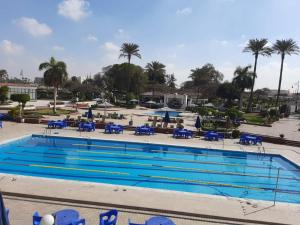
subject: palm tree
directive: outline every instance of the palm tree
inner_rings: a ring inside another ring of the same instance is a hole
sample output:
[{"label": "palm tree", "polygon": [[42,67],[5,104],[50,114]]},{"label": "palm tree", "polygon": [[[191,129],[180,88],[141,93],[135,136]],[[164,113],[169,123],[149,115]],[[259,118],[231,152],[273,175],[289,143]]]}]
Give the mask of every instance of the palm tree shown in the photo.
[{"label": "palm tree", "polygon": [[248,70],[252,67],[250,66],[242,67],[238,66],[234,72],[233,84],[240,90],[239,107],[240,111],[242,109],[243,103],[243,94],[245,90],[245,89],[249,89],[252,88],[252,82],[253,72],[251,72]]},{"label": "palm tree", "polygon": [[5,80],[9,79],[8,78],[8,74],[6,70],[5,69],[1,69],[0,72],[0,81]]},{"label": "palm tree", "polygon": [[131,61],[131,57],[134,56],[135,56],[141,59],[141,55],[139,53],[139,45],[132,43],[123,43],[123,44],[120,49],[121,53],[119,56],[119,58],[124,57],[128,59],[128,60],[129,65]]},{"label": "palm tree", "polygon": [[248,52],[253,53],[251,54],[255,56],[255,60],[254,67],[253,76],[252,80],[253,80],[250,94],[249,103],[248,101],[247,111],[250,111],[251,109],[253,98],[253,91],[255,83],[255,79],[257,76],[256,72],[257,66],[258,55],[266,56],[270,56],[272,52],[272,49],[266,46],[268,42],[268,40],[266,39],[250,39],[247,45],[244,49],[243,52]]},{"label": "palm tree", "polygon": [[57,61],[52,57],[51,57],[49,62],[44,62],[39,65],[39,69],[40,71],[45,70],[44,75],[44,84],[50,87],[54,87],[54,103],[53,112],[55,115],[56,111],[56,101],[58,89],[67,79],[68,74],[67,73],[67,68],[66,64],[62,61]]},{"label": "palm tree", "polygon": [[157,61],[152,61],[152,62],[147,64],[145,68],[146,68],[146,74],[147,72],[149,82],[152,87],[152,97],[153,99],[155,86],[157,84],[164,84],[166,81],[166,74],[165,65]]},{"label": "palm tree", "polygon": [[282,78],[283,66],[286,53],[287,55],[298,54],[300,51],[299,47],[296,42],[292,39],[288,39],[284,40],[284,39],[282,40],[277,40],[275,44],[274,44],[272,48],[274,52],[281,55],[281,64],[279,82],[277,95],[276,102],[275,106],[278,107],[278,103],[279,99],[281,86]]}]

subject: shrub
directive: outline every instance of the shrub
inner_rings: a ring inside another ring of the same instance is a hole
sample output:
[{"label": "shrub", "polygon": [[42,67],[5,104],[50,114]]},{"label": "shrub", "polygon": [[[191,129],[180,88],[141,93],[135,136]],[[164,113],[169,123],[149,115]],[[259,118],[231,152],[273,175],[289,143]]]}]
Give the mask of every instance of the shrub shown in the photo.
[{"label": "shrub", "polygon": [[231,108],[227,110],[225,114],[228,116],[229,116],[230,119],[233,120],[237,118],[241,118],[243,114],[238,110],[234,108]]},{"label": "shrub", "polygon": [[232,131],[232,137],[235,139],[239,137],[240,135],[240,131],[235,129],[235,130]]},{"label": "shrub", "polygon": [[20,111],[19,107],[14,107],[16,108],[12,108],[8,113],[9,116],[14,120],[18,118],[19,116],[19,111]]},{"label": "shrub", "polygon": [[0,88],[0,103],[2,103],[3,104],[7,99],[8,92],[9,90],[7,86],[3,86],[1,87]]}]

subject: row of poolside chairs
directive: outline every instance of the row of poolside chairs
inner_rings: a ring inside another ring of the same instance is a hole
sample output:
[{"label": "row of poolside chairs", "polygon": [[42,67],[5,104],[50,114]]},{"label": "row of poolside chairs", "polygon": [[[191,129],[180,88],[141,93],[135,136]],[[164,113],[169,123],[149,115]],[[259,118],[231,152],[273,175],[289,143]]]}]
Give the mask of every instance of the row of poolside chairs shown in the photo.
[{"label": "row of poolside chairs", "polygon": [[[80,216],[79,212],[75,210],[71,209],[65,209],[46,215],[44,217],[40,215],[38,211],[34,212],[32,219],[32,224],[35,225],[49,224],[66,225],[86,225],[86,220]],[[118,221],[118,216],[119,212],[115,209],[113,209],[106,212],[100,213],[99,218],[99,225],[117,225]],[[161,224],[161,221],[166,221],[163,224],[170,225],[176,225],[172,220],[166,217],[162,216],[153,216],[141,224],[136,223],[132,223],[130,219],[128,221],[128,225],[150,225],[157,224],[155,225]],[[3,217],[0,222],[4,221],[6,222],[2,224],[10,224],[9,219],[9,210],[5,209],[6,213]]]},{"label": "row of poolside chairs", "polygon": [[182,137],[187,138],[192,138],[193,134],[194,133],[190,130],[178,128],[174,129],[173,133],[173,137],[176,138]]},{"label": "row of poolside chairs", "polygon": [[124,127],[122,125],[108,124],[105,126],[105,131],[103,132],[107,133],[111,133],[110,134],[114,133],[119,134],[119,133],[123,133]]},{"label": "row of poolside chairs", "polygon": [[135,132],[135,134],[140,135],[146,135],[144,134],[148,135],[152,135],[155,134],[154,128],[153,127],[145,126],[138,126],[140,127],[136,127]]},{"label": "row of poolside chairs", "polygon": [[207,131],[206,133],[205,131],[204,138],[205,140],[212,141],[217,141],[222,140],[224,139],[224,135],[223,133],[219,133],[214,131]]},{"label": "row of poolside chairs", "polygon": [[244,134],[240,136],[239,144],[240,142],[240,144],[249,145],[255,145],[259,144],[262,145],[262,137],[254,135]]},{"label": "row of poolside chairs", "polygon": [[[248,134],[244,134],[240,136],[239,143],[245,145],[255,145],[259,144],[262,145],[262,137]],[[193,138],[193,131],[181,128],[177,128],[173,130],[173,138]],[[220,133],[213,131],[208,131],[204,133],[204,139],[208,141],[218,141],[224,139],[224,133]],[[155,133],[154,128],[146,125],[136,127],[135,132],[136,135],[154,135]],[[118,134],[123,133],[124,129],[123,125],[116,125],[112,123],[106,125],[104,132],[111,134],[113,133]],[[87,132],[95,131],[97,125],[93,122],[80,122],[78,126],[78,131],[89,131]],[[58,128],[62,129],[68,126],[67,121],[63,120],[53,121],[53,120],[48,122],[48,128]],[[0,121],[0,128],[4,127],[2,121]]]},{"label": "row of poolside chairs", "polygon": [[58,121],[50,120],[52,121],[48,121],[48,128],[58,128],[62,129],[67,127],[68,125],[66,120],[61,120],[63,121],[59,120]]},{"label": "row of poolside chairs", "polygon": [[81,131],[89,131],[87,132],[95,131],[96,127],[96,126],[94,122],[80,122],[78,126],[78,130]]}]

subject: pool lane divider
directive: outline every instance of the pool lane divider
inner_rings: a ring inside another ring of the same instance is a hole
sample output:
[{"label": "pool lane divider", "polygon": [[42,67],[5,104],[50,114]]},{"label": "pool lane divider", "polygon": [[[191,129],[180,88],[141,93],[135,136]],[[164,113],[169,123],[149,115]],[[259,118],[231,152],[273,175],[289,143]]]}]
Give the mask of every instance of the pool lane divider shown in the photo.
[{"label": "pool lane divider", "polygon": [[71,167],[67,167],[51,166],[36,164],[25,164],[9,162],[0,162],[0,164],[10,165],[23,166],[29,167],[46,168],[62,170],[67,170],[78,171],[89,172],[102,173],[107,174],[124,175],[130,175],[129,173],[123,172],[100,170],[95,170],[79,168]]},{"label": "pool lane divider", "polygon": [[[189,168],[177,166],[168,166],[152,164],[141,163],[129,162],[123,162],[111,160],[94,159],[82,158],[75,157],[53,156],[47,156],[47,158],[59,158],[68,160],[81,161],[96,162],[113,164],[128,165],[132,165],[146,167],[155,167],[160,168],[171,169],[176,172],[176,171],[185,172],[196,172],[213,174],[226,175],[241,176],[258,177],[271,179],[277,179],[277,177],[275,176],[269,176],[254,174],[245,173],[231,172],[223,172],[212,170],[206,170],[195,168]],[[31,153],[29,154],[25,153],[5,152],[5,153],[9,154],[18,155],[22,155],[31,156],[35,154],[38,155],[43,153]],[[279,177],[279,179],[291,180],[296,181],[300,181],[300,179],[289,177]],[[46,153],[42,155],[44,156],[48,153]]]},{"label": "pool lane divider", "polygon": [[103,152],[102,150],[101,152],[89,150],[82,150],[72,149],[64,150],[56,149],[56,151],[76,152],[87,153],[97,154],[102,155],[124,156],[129,157],[133,157],[136,159],[149,159],[163,161],[177,162],[190,163],[204,164],[219,165],[229,166],[246,167],[254,168],[271,169],[278,169],[277,167],[271,166],[273,167],[268,166],[250,165],[241,164],[233,163],[222,163],[207,161],[187,160],[189,159],[184,160],[176,158],[164,158],[156,156],[138,156],[133,154],[123,153]]},{"label": "pool lane divider", "polygon": [[161,180],[165,180],[180,181],[186,183],[194,183],[204,185],[220,186],[227,187],[237,188],[253,190],[260,191],[265,191],[266,189],[267,188],[254,187],[237,185],[227,184],[225,183],[211,182],[199,180],[192,180],[188,179],[171,177],[163,176],[158,176],[144,175],[140,175],[138,176],[149,178]]},{"label": "pool lane divider", "polygon": [[[243,157],[231,156],[227,156],[212,154],[193,153],[189,152],[182,152],[166,150],[167,151],[151,149],[147,149],[149,152],[154,153],[166,153],[182,155],[200,156],[203,157],[215,157],[224,158],[243,159],[247,159]],[[72,144],[73,146],[92,147],[103,149],[107,148],[116,149],[124,149],[124,151],[128,150],[141,152],[145,152],[145,150],[141,148],[134,148],[123,146],[107,146],[97,145],[79,144]],[[269,160],[264,160],[260,159],[260,161],[271,161]],[[208,151],[210,150],[206,150],[204,151]],[[255,159],[251,159],[249,160],[253,160]],[[258,155],[261,156],[263,155]]]},{"label": "pool lane divider", "polygon": [[[293,190],[285,190],[268,188],[260,187],[255,187],[238,185],[222,183],[205,181],[199,180],[193,180],[181,178],[162,176],[154,176],[148,175],[140,174],[137,176],[150,179],[161,180],[165,180],[177,182],[188,183],[203,185],[212,186],[216,186],[227,187],[245,189],[260,191],[273,191],[286,193],[293,194],[300,194],[300,192]],[[100,173],[117,175],[124,176],[130,176],[130,174],[129,173],[100,170],[93,170],[78,168],[68,167],[48,166],[36,164],[24,164],[8,162],[0,162],[0,164],[16,165],[21,166],[33,167],[51,169],[65,170],[78,171],[93,172]],[[141,181],[144,182],[148,182],[146,181]]]}]

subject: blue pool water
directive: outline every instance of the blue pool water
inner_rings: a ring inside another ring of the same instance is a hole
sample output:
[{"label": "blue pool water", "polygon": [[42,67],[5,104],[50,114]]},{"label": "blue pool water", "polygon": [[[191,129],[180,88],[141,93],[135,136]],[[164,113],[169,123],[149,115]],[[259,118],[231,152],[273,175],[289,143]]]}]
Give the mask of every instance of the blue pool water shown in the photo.
[{"label": "blue pool water", "polygon": [[[147,113],[149,115],[164,117],[166,113],[165,111],[153,111],[155,112]],[[171,112],[168,112],[170,117],[180,117],[180,113],[182,112],[173,111],[169,111]]]},{"label": "blue pool water", "polygon": [[278,155],[259,154],[231,151],[214,150],[162,145],[98,140],[54,137],[33,136],[29,137],[5,144],[0,146],[0,173],[6,173],[45,177],[104,183],[170,190],[226,196],[266,200],[273,200],[278,170],[280,168],[277,192],[277,201],[296,203],[300,204],[300,167]]}]

